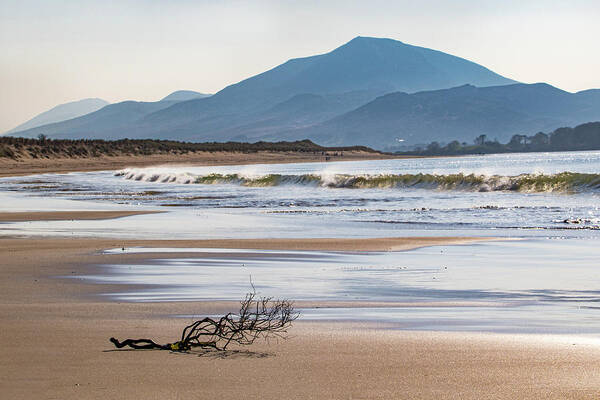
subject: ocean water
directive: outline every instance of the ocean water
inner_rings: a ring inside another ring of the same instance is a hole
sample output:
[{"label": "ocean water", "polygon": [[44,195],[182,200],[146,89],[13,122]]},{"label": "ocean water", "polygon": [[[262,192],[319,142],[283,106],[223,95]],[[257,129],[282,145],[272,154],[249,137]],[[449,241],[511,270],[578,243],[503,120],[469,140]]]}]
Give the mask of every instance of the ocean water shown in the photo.
[{"label": "ocean water", "polygon": [[136,283],[142,289],[115,294],[113,298],[120,301],[166,301],[220,299],[239,299],[249,287],[249,275],[263,295],[290,297],[299,300],[327,300],[438,303],[439,307],[324,308],[303,310],[303,319],[354,319],[392,322],[404,329],[483,330],[510,332],[539,332],[585,334],[600,334],[600,262],[600,152],[511,154],[446,158],[209,167],[162,167],[86,173],[54,174],[0,179],[0,202],[5,210],[146,209],[165,213],[102,221],[61,221],[0,224],[0,235],[26,235],[94,236],[155,239],[448,236],[492,236],[508,240],[471,245],[434,247],[405,252],[355,254],[312,252],[242,252],[236,257],[204,257],[176,258],[131,265],[106,265],[103,274],[85,278],[95,282]]},{"label": "ocean water", "polygon": [[[58,199],[73,200],[71,208],[117,206],[169,211],[163,215],[136,217],[136,228],[132,231],[120,221],[107,221],[79,223],[30,223],[10,226],[12,233],[34,232],[38,234],[83,235],[114,235],[124,237],[161,237],[168,234],[174,238],[281,237],[361,237],[457,234],[507,236],[554,235],[595,237],[600,225],[600,152],[510,154],[465,157],[344,162],[259,165],[222,167],[167,167],[1,179],[4,197],[14,193],[41,201],[47,209]],[[0,198],[3,203],[20,203]]]}]

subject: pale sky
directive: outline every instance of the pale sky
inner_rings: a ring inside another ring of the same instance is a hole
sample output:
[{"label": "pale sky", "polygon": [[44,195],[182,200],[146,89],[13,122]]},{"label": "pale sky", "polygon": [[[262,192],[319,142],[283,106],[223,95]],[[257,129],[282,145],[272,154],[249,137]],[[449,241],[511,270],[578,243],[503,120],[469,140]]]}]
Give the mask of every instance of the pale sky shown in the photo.
[{"label": "pale sky", "polygon": [[99,97],[111,102],[127,100],[155,101],[175,90],[186,89],[213,93],[230,84],[264,71],[292,58],[328,52],[356,36],[388,37],[411,44],[436,49],[477,62],[507,77],[527,83],[545,82],[569,91],[600,87],[600,0],[499,0],[343,1],[307,0],[301,1],[105,0],[0,0],[0,133],[58,104],[89,97]]}]

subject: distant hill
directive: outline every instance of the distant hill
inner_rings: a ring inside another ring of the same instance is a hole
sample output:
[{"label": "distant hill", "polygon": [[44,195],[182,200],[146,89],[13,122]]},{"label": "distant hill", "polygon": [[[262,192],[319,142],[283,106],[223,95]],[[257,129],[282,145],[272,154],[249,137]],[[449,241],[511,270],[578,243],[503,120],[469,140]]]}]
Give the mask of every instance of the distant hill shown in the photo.
[{"label": "distant hill", "polygon": [[[103,136],[110,139],[121,138],[121,134],[126,131],[126,127],[148,114],[170,106],[178,102],[196,98],[203,98],[211,95],[191,91],[182,90],[174,92],[157,102],[149,102],[127,101],[111,104],[106,110],[102,109],[110,103],[100,99],[87,99],[58,106],[47,112],[6,133],[12,133],[20,131],[22,127],[43,117],[48,121],[24,129],[29,129],[41,126],[45,127],[35,130],[40,133],[28,137],[34,137],[40,134],[58,137],[68,137],[68,135],[55,135],[55,130],[72,131],[79,131],[90,127],[90,137]],[[68,111],[78,109],[82,113],[66,118],[58,118],[66,116]],[[46,117],[47,114],[56,118],[56,124]],[[89,111],[84,107],[76,108],[80,105],[90,105]]]},{"label": "distant hill", "polygon": [[84,115],[80,117],[57,123],[45,125],[22,132],[17,132],[12,136],[33,137],[37,137],[40,133],[52,138],[68,138],[72,137],[83,138],[96,138],[115,139],[127,137],[135,137],[138,133],[134,130],[136,121],[151,113],[170,106],[178,102],[172,101],[144,102],[129,101],[126,101],[118,103],[110,104],[97,111]]},{"label": "distant hill", "polygon": [[127,139],[111,141],[97,140],[61,140],[42,138],[36,139],[5,136],[0,138],[0,159],[24,160],[41,159],[63,159],[125,156],[164,155],[174,156],[191,153],[208,152],[230,152],[243,153],[272,152],[286,152],[321,154],[328,157],[344,157],[344,152],[358,152],[376,154],[382,154],[363,146],[339,147],[325,147],[315,144],[308,140],[289,142],[269,142],[247,143],[232,142],[220,143],[194,143],[158,140],[131,140]]},{"label": "distant hill", "polygon": [[168,95],[159,101],[184,101],[201,98],[205,98],[211,96],[210,94],[206,94],[194,91],[186,90],[178,90]]},{"label": "distant hill", "polygon": [[107,101],[97,98],[88,98],[59,105],[38,115],[24,123],[7,132],[10,133],[29,129],[44,125],[72,119],[95,111],[109,104]]},{"label": "distant hill", "polygon": [[275,135],[282,132],[314,125],[354,109],[384,94],[396,91],[413,92],[451,87],[468,83],[479,86],[504,85],[515,82],[470,61],[434,50],[413,46],[389,39],[358,37],[326,54],[290,60],[270,70],[227,87],[212,96],[184,101],[147,113],[126,117],[127,124],[116,124],[109,119],[95,118],[73,124],[59,124],[17,133],[23,136],[34,137],[40,133],[59,138],[102,138],[141,137],[201,141],[211,140],[224,141],[234,138],[257,138],[266,134]]},{"label": "distant hill", "polygon": [[571,151],[600,150],[600,122],[589,122],[572,128],[564,127],[557,129],[550,133],[538,132],[530,136],[524,135],[514,135],[507,143],[503,144],[497,141],[492,141],[483,135],[479,137],[472,143],[461,143],[457,141],[452,141],[443,147],[435,141],[417,150],[399,153],[407,155],[428,156],[502,153],[515,152],[538,152]]},{"label": "distant hill", "polygon": [[405,144],[420,144],[434,141],[445,142],[453,140],[472,142],[475,137],[484,134],[489,138],[507,141],[513,134],[553,130],[562,126],[569,126],[600,119],[600,91],[588,91],[572,94],[546,84],[515,84],[511,85],[480,88],[470,85],[448,89],[410,94],[398,92],[385,95],[352,111],[317,125],[277,135],[287,140],[296,137],[308,138],[322,145],[359,144],[381,149],[397,146],[400,140]]}]

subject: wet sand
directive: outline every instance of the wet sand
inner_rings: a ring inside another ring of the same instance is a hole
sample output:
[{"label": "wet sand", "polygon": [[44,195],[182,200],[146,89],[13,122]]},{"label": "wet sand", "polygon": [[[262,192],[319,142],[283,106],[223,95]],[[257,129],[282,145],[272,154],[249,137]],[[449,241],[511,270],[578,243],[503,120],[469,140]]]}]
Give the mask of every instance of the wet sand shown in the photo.
[{"label": "wet sand", "polygon": [[[202,166],[230,165],[315,162],[322,162],[327,161],[325,156],[320,153],[292,152],[268,152],[246,153],[224,152],[198,152],[189,154],[175,155],[121,156],[108,157],[72,158],[32,159],[14,160],[0,157],[0,177],[17,176],[50,173],[60,173],[92,171],[113,170],[131,167],[144,167],[164,165],[179,165]],[[342,156],[329,156],[329,161],[351,161],[402,158],[410,158],[390,154],[374,153],[359,151],[345,151]]]},{"label": "wet sand", "polygon": [[149,214],[160,213],[159,211],[34,211],[32,212],[0,212],[0,222],[14,222],[37,221],[49,221],[72,220],[97,220],[121,218],[129,216]]},{"label": "wet sand", "polygon": [[[195,241],[125,241],[121,240],[2,238],[0,242],[0,298],[1,338],[0,387],[3,397],[14,399],[49,398],[71,399],[104,398],[154,398],[158,399],[195,398],[330,399],[366,398],[413,399],[596,399],[600,394],[600,344],[592,339],[507,335],[430,332],[407,332],[392,330],[384,324],[296,323],[287,341],[257,344],[249,348],[220,353],[175,354],[164,351],[114,351],[107,338],[148,337],[161,342],[174,341],[188,320],[168,317],[174,314],[212,314],[236,309],[232,302],[158,303],[110,303],[97,294],[115,289],[110,286],[79,283],[76,276],[92,272],[96,265],[107,262],[125,262],[132,257],[159,256],[144,254],[100,254],[102,249],[126,246],[195,247]],[[318,249],[339,250],[342,242],[331,242]],[[247,241],[245,245],[265,246],[265,241]],[[223,241],[212,241],[215,246],[223,247]],[[381,247],[399,246],[398,241]],[[55,278],[68,275],[74,279]],[[277,248],[286,248],[281,241]],[[364,249],[374,244],[366,242]]]}]

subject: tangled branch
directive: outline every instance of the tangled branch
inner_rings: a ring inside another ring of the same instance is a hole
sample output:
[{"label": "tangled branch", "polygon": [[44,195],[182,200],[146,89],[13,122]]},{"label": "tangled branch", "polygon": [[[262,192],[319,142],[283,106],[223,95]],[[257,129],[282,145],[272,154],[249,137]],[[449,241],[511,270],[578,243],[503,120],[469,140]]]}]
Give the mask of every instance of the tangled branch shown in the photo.
[{"label": "tangled branch", "polygon": [[293,302],[286,300],[274,300],[270,297],[256,297],[256,291],[247,294],[241,302],[239,313],[229,313],[218,319],[207,317],[196,321],[184,328],[180,340],[175,342],[162,345],[148,339],[128,339],[120,341],[113,337],[109,339],[117,348],[130,347],[136,349],[155,349],[177,351],[188,351],[194,347],[209,348],[224,350],[232,343],[240,345],[251,345],[258,338],[266,339],[275,337],[285,338],[288,330],[292,323],[300,315],[294,309]]}]

